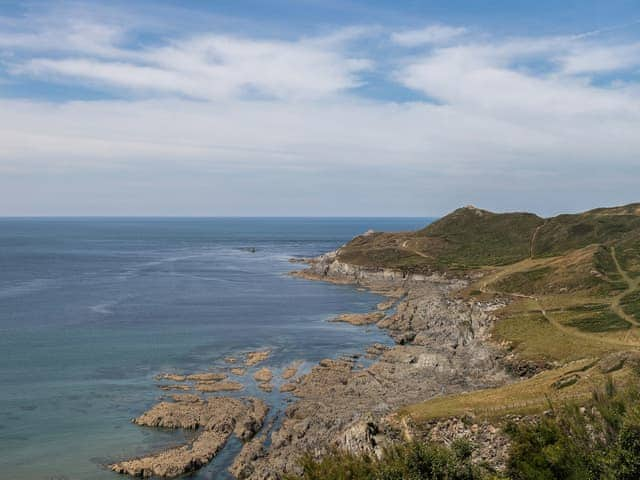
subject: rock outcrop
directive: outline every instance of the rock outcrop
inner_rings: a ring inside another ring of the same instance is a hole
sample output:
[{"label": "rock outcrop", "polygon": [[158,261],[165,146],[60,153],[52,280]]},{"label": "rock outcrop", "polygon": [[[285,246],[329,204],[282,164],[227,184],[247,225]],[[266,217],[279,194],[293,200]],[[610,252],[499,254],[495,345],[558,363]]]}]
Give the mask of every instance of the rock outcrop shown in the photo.
[{"label": "rock outcrop", "polygon": [[194,387],[195,390],[202,392],[211,392],[234,391],[238,391],[244,389],[244,385],[241,383],[233,381],[213,381],[211,382],[203,382],[197,383]]},{"label": "rock outcrop", "polygon": [[137,424],[153,427],[193,429],[200,432],[190,443],[148,456],[116,463],[109,466],[113,471],[139,477],[174,477],[194,471],[211,461],[224,445],[232,432],[245,441],[250,439],[261,427],[268,409],[262,401],[255,399],[239,399],[223,397],[216,397],[205,400],[190,397],[176,398],[176,402],[161,402],[133,421]]},{"label": "rock outcrop", "polygon": [[383,319],[385,315],[383,312],[374,311],[376,312],[360,313],[342,314],[336,317],[331,320],[333,322],[341,322],[348,323],[354,325],[366,325],[373,324]]},{"label": "rock outcrop", "polygon": [[250,367],[262,362],[269,358],[271,351],[269,350],[265,350],[263,351],[255,351],[247,353],[245,361],[245,366]]},{"label": "rock outcrop", "polygon": [[293,362],[283,370],[282,375],[281,375],[283,379],[288,380],[296,376],[299,369],[303,362],[300,360],[298,360]]}]

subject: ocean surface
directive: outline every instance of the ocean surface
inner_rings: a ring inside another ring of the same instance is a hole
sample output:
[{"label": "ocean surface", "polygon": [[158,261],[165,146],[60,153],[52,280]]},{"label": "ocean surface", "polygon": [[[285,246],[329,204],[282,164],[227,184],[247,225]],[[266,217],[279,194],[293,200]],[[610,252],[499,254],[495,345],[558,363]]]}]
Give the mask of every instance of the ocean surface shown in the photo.
[{"label": "ocean surface", "polygon": [[[306,369],[322,358],[360,352],[372,342],[390,343],[388,337],[375,327],[358,327],[326,321],[339,313],[370,311],[382,298],[350,287],[296,279],[286,273],[301,266],[288,263],[290,257],[313,256],[332,250],[368,229],[391,231],[417,229],[431,220],[422,218],[212,218],[208,219],[102,218],[8,219],[0,219],[0,478],[13,480],[66,479],[122,479],[104,468],[107,463],[180,443],[185,433],[137,427],[129,422],[162,396],[154,376],[162,372],[195,372],[225,368],[224,357],[262,348],[272,348],[272,357],[263,364],[278,371],[294,359],[304,359]],[[233,440],[212,464],[189,478],[200,479],[228,479],[226,468],[240,445]],[[278,417],[290,399],[286,394],[262,392],[250,380],[241,395],[261,395],[272,407],[272,415]]]}]

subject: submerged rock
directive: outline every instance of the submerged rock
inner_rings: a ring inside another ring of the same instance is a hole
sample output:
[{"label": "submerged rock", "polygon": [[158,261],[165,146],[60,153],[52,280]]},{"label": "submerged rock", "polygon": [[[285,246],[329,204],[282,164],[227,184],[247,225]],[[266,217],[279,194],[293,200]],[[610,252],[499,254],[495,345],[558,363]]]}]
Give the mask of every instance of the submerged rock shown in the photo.
[{"label": "submerged rock", "polygon": [[171,373],[161,373],[154,378],[157,380],[167,380],[177,382],[182,382],[186,380],[186,375]]},{"label": "submerged rock", "polygon": [[185,384],[170,384],[168,385],[158,385],[158,388],[165,391],[175,390],[188,391],[192,389],[191,385]]}]

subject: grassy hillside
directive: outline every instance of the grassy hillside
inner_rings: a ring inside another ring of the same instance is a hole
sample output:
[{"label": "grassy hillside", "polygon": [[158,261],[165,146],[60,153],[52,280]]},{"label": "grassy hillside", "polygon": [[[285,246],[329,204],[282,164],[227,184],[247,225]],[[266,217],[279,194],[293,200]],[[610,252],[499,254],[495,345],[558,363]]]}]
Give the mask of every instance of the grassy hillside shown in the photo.
[{"label": "grassy hillside", "polygon": [[[439,399],[407,407],[404,412],[417,421],[465,413],[493,416],[508,413],[526,413],[544,409],[549,398],[587,398],[594,382],[603,381],[603,369],[592,367],[602,360],[626,352],[640,350],[640,203],[621,207],[605,208],[544,219],[529,213],[494,213],[472,207],[461,208],[419,231],[393,234],[379,233],[356,238],[339,252],[339,258],[346,262],[373,267],[399,268],[410,271],[474,272],[476,280],[466,289],[458,293],[460,297],[478,300],[504,299],[508,305],[495,313],[497,318],[493,333],[494,339],[510,351],[516,361],[555,368],[531,379],[506,387]],[[623,382],[630,371],[622,368],[612,375]]]},{"label": "grassy hillside", "polygon": [[596,254],[592,260],[594,268],[605,275],[613,271],[607,248],[618,245],[619,261],[633,276],[640,276],[640,203],[627,206],[594,210],[578,214],[561,215],[547,219],[528,213],[495,213],[473,207],[465,207],[457,210],[419,231],[393,234],[381,233],[357,237],[340,250],[339,258],[346,262],[364,266],[394,268],[410,271],[461,271],[489,266],[499,266],[511,264],[529,258],[545,258],[558,256],[593,245],[601,245],[606,248]]},{"label": "grassy hillside", "polygon": [[537,233],[533,247],[533,256],[551,256],[563,254],[571,250],[584,247],[593,244],[604,244],[608,245],[628,239],[637,238],[640,231],[640,204],[632,204],[623,207],[603,208],[572,215],[560,215],[546,220]]},{"label": "grassy hillside", "polygon": [[416,233],[415,245],[425,252],[431,244],[439,247],[435,250],[437,266],[453,268],[471,268],[489,265],[504,265],[530,257],[530,240],[536,229],[543,224],[544,220],[536,215],[527,213],[512,213],[498,214],[471,207],[466,207],[457,210]]}]

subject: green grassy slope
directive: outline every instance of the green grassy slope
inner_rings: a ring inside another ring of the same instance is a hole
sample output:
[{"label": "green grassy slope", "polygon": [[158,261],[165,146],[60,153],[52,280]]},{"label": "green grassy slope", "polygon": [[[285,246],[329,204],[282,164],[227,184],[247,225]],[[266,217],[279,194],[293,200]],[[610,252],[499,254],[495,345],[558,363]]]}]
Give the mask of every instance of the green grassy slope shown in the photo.
[{"label": "green grassy slope", "polygon": [[[342,261],[365,266],[402,269],[408,271],[458,271],[490,266],[508,265],[528,258],[544,258],[562,255],[591,245],[618,246],[619,261],[631,276],[640,276],[640,204],[633,204],[622,207],[598,209],[578,214],[562,215],[546,219],[530,213],[495,213],[471,207],[465,207],[457,210],[419,231],[392,234],[382,233],[357,237],[341,249],[339,256]],[[607,247],[597,252],[591,261],[594,267],[609,283],[619,281]],[[531,272],[532,276],[538,279],[545,272]]]}]

